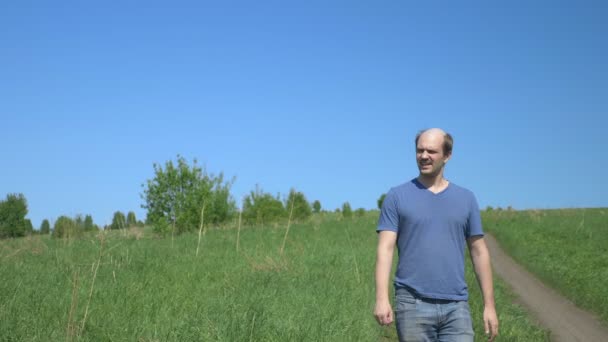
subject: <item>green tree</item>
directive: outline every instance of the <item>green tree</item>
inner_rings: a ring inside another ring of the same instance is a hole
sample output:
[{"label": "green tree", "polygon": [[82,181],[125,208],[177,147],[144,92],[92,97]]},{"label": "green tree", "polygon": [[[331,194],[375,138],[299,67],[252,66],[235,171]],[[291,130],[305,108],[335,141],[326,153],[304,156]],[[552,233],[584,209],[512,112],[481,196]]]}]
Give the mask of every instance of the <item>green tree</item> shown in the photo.
[{"label": "green tree", "polygon": [[126,219],[124,214],[120,211],[116,211],[113,216],[112,222],[110,226],[110,229],[122,229],[126,227]]},{"label": "green tree", "polygon": [[33,225],[30,219],[25,219],[25,232],[26,234],[30,234],[34,233]]},{"label": "green tree", "polygon": [[85,227],[83,216],[81,214],[77,214],[73,219],[75,225],[78,230],[84,231]]},{"label": "green tree", "polygon": [[84,231],[89,231],[98,230],[98,228],[94,223],[91,215],[86,215],[84,221],[83,227]]},{"label": "green tree", "polygon": [[5,200],[0,202],[0,238],[20,237],[25,235],[29,227],[27,224],[25,216],[28,214],[27,201],[23,194],[8,194]]},{"label": "green tree", "polygon": [[352,209],[348,201],[342,204],[342,212],[343,218],[348,219],[350,219],[352,216]]},{"label": "green tree", "polygon": [[285,205],[285,208],[288,214],[288,216],[293,204],[293,212],[291,213],[293,221],[303,221],[309,218],[312,214],[312,209],[310,204],[303,193],[299,192],[294,189],[291,189]]},{"label": "green tree", "polygon": [[366,211],[365,210],[364,208],[359,208],[355,210],[355,216],[358,217],[362,217],[364,216]]},{"label": "green tree", "polygon": [[137,222],[135,213],[133,211],[129,211],[127,215],[126,223],[127,227],[133,227],[137,225]]},{"label": "green tree", "polygon": [[146,203],[141,206],[147,210],[147,217],[146,221],[155,226],[156,231],[163,231],[167,229],[167,225],[173,226],[177,233],[196,229],[200,224],[201,209],[205,206],[205,223],[216,224],[227,222],[236,213],[236,205],[230,194],[230,188],[234,180],[225,183],[222,172],[217,176],[208,173],[197,165],[197,160],[193,162],[191,167],[183,157],[178,155],[176,164],[171,161],[165,162],[164,169],[161,165],[153,164],[155,177],[147,181],[142,197]]},{"label": "green tree", "polygon": [[52,237],[57,238],[71,238],[79,236],[81,232],[78,228],[77,222],[71,218],[66,216],[60,216],[55,222]]},{"label": "green tree", "polygon": [[41,224],[40,229],[40,234],[49,234],[50,232],[50,224],[48,220],[46,219],[44,219]]},{"label": "green tree", "polygon": [[319,200],[315,200],[312,205],[313,212],[315,213],[319,213],[321,210],[321,204]]},{"label": "green tree", "polygon": [[256,189],[246,196],[243,203],[243,221],[248,224],[260,225],[277,222],[282,219],[286,218],[286,211],[280,198],[279,195],[275,197],[268,193],[264,193],[257,185]]},{"label": "green tree", "polygon": [[386,196],[386,195],[384,192],[379,198],[377,201],[377,203],[378,209],[382,209],[382,207],[384,200]]}]

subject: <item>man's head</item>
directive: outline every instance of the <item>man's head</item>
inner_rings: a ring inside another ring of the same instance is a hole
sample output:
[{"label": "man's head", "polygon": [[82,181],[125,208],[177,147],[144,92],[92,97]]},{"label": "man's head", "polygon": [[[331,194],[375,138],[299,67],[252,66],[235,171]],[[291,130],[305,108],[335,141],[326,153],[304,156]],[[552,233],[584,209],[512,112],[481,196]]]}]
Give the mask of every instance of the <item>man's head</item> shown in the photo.
[{"label": "man's head", "polygon": [[452,152],[453,142],[451,135],[438,128],[433,128],[421,131],[417,135],[415,140],[416,148],[416,158],[418,167],[421,175],[431,177],[437,176],[442,172],[445,165],[451,156]]}]

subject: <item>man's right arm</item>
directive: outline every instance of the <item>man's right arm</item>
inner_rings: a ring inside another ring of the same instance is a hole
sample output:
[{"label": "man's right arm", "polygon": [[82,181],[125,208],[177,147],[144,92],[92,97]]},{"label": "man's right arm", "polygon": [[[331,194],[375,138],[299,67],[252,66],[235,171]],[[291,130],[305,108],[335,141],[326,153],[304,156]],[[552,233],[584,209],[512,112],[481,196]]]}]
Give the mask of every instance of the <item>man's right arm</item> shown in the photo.
[{"label": "man's right arm", "polygon": [[378,242],[376,266],[375,276],[376,286],[376,302],[374,311],[374,315],[379,324],[383,325],[387,325],[393,322],[393,312],[390,304],[389,295],[389,282],[392,265],[393,255],[398,233],[391,231],[385,231],[387,230],[378,232]]}]

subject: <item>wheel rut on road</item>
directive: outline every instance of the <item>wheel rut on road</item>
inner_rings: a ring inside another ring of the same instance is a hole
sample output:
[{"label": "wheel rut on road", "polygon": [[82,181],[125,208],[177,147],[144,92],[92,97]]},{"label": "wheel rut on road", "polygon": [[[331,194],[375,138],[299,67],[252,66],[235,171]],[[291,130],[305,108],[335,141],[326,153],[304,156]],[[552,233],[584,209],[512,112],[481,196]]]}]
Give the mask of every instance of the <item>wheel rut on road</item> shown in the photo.
[{"label": "wheel rut on road", "polygon": [[486,233],[485,238],[491,256],[493,269],[496,274],[508,284],[519,299],[521,303],[543,327],[550,331],[551,341],[562,342],[571,342],[578,341],[583,342],[608,341],[608,330],[596,316],[575,306],[572,302],[544,284],[535,276],[526,270],[505,253],[492,235]]}]

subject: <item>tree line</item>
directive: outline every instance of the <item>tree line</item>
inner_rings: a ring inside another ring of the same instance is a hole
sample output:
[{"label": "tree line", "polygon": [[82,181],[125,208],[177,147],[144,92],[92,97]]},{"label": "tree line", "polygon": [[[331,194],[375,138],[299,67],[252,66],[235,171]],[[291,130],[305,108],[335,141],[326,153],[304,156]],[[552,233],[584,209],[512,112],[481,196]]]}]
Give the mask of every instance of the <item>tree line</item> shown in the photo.
[{"label": "tree line", "polygon": [[[315,199],[311,204],[303,193],[292,188],[285,198],[265,192],[258,186],[243,198],[241,208],[237,208],[237,204],[230,191],[235,179],[225,180],[223,173],[216,175],[209,173],[203,168],[199,166],[196,159],[190,164],[179,154],[175,163],[171,159],[163,165],[153,163],[154,177],[142,184],[143,190],[141,197],[143,201],[142,208],[147,210],[145,224],[153,226],[157,233],[181,233],[196,230],[201,224],[219,226],[233,223],[238,216],[244,225],[260,225],[281,223],[288,220],[299,222],[307,220],[314,213],[320,213],[322,209],[320,201]],[[27,202],[23,194],[8,194],[6,200],[0,202],[0,238],[24,236],[35,232],[30,221],[26,219],[27,211]],[[48,219],[44,219],[37,233],[44,234],[52,233],[53,237],[72,237],[88,231],[93,231],[101,229],[98,225],[94,224],[91,215],[74,217],[61,216],[56,220],[52,229]],[[126,216],[121,211],[115,211],[111,224],[103,229],[120,229],[137,226],[144,227],[144,222],[137,220],[134,212],[130,211]],[[348,201],[335,211],[347,219],[353,217],[353,211]],[[354,211],[354,215],[361,216],[365,213],[365,209],[359,208]],[[384,195],[377,201],[380,209]]]},{"label": "tree line", "polygon": [[[4,200],[0,200],[0,239],[21,237],[32,234],[52,234],[53,237],[76,237],[86,232],[97,231],[101,229],[98,225],[94,223],[91,215],[78,215],[71,217],[64,215],[57,218],[54,223],[52,228],[48,219],[43,220],[38,230],[35,230],[30,220],[26,218],[28,211],[28,206],[26,198],[23,194],[8,194]],[[102,228],[105,229],[118,229],[138,226],[143,227],[145,223],[136,220],[135,212],[131,211],[125,216],[122,212],[118,211],[114,213],[113,219],[111,224]]]}]

